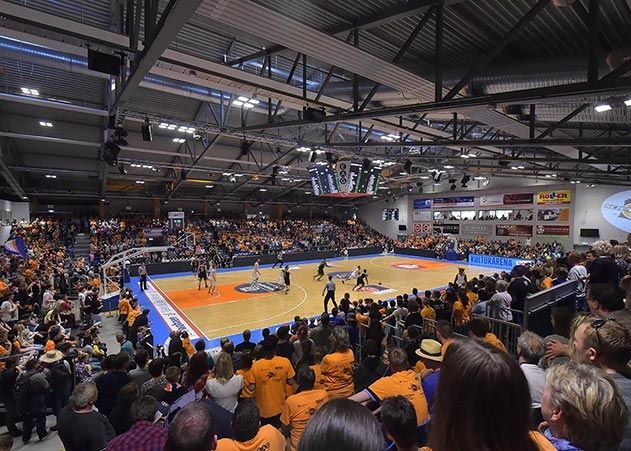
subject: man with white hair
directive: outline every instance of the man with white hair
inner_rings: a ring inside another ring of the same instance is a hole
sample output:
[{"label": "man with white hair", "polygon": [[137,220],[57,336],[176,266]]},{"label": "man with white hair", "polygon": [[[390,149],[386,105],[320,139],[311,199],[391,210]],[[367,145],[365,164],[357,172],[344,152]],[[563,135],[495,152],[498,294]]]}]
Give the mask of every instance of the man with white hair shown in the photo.
[{"label": "man with white hair", "polygon": [[105,448],[108,442],[116,435],[108,419],[93,407],[99,394],[96,385],[90,382],[78,384],[73,391],[70,404],[63,408],[57,419],[58,433],[66,451],[99,451]]},{"label": "man with white hair", "polygon": [[499,319],[505,321],[512,321],[513,317],[511,310],[512,297],[507,291],[508,283],[503,280],[499,280],[496,285],[497,292],[489,299],[488,303],[493,309],[493,315]]},{"label": "man with white hair", "polygon": [[517,347],[517,351],[520,367],[527,380],[530,391],[533,409],[541,409],[541,400],[545,383],[545,374],[543,369],[538,366],[538,362],[544,355],[546,350],[543,338],[532,332],[526,331],[518,338]]}]

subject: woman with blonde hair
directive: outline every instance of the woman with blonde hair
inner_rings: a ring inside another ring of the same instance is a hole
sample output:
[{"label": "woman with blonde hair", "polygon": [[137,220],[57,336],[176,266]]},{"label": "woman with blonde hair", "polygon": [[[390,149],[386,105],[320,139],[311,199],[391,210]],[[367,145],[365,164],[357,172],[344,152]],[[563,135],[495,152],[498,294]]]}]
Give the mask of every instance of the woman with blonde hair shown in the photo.
[{"label": "woman with blonde hair", "polygon": [[215,377],[206,381],[206,393],[222,407],[233,414],[238,404],[238,397],[244,385],[244,381],[243,376],[234,374],[232,358],[228,353],[222,352],[218,357],[215,363],[214,371]]},{"label": "woman with blonde hair", "polygon": [[353,380],[355,359],[354,354],[350,347],[350,342],[348,332],[344,327],[336,326],[333,330],[330,338],[332,344],[333,352],[324,357],[320,366],[325,388],[328,392],[331,398],[345,398],[351,396],[354,392],[354,387]]}]

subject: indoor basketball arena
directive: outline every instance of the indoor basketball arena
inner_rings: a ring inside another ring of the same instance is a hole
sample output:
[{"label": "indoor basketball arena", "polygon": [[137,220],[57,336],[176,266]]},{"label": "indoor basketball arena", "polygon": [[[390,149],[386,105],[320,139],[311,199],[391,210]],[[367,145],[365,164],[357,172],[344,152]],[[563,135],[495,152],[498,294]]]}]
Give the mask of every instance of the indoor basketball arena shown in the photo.
[{"label": "indoor basketball arena", "polygon": [[631,0],[0,0],[0,379],[0,450],[131,451],[631,451]]}]

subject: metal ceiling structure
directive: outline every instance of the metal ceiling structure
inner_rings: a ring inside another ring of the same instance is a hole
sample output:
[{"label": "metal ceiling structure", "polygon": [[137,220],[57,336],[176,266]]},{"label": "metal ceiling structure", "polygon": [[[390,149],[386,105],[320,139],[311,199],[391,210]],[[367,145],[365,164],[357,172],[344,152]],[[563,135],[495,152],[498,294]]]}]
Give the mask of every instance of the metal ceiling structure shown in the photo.
[{"label": "metal ceiling structure", "polygon": [[[438,170],[458,180],[466,175],[491,184],[554,181],[631,185],[631,24],[631,6],[627,0],[479,0],[300,0],[57,0],[0,0],[0,170],[2,195],[51,203],[71,197],[93,203],[103,199],[203,200],[210,203],[311,205],[315,207],[352,206],[367,200],[314,198],[308,187],[308,156],[300,147],[316,148],[344,157],[390,162],[384,169],[384,194],[408,191],[431,182]],[[118,159],[125,168],[110,167],[98,157],[113,131],[107,129],[110,118],[129,132]],[[121,57],[121,76],[113,76],[88,67],[88,49]],[[153,125],[153,141],[142,140],[141,127],[147,121]],[[313,110],[323,111],[324,117],[313,120]],[[607,104],[610,109],[598,112],[595,107]],[[450,188],[433,184],[434,192]],[[246,106],[238,97],[255,100]],[[288,174],[276,176],[279,166]]]}]

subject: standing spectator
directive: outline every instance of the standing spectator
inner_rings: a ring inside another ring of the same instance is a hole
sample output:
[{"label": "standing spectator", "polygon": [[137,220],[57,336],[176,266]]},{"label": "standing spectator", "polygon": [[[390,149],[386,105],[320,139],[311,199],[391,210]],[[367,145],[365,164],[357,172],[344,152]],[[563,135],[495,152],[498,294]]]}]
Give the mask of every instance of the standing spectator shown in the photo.
[{"label": "standing spectator", "polygon": [[422,327],[423,323],[423,318],[419,311],[419,305],[417,301],[409,301],[407,307],[409,313],[405,318],[404,325],[405,329],[411,326],[415,326]]},{"label": "standing spectator", "polygon": [[414,371],[409,369],[409,365],[406,352],[400,348],[395,347],[388,350],[388,362],[391,375],[379,379],[372,384],[365,390],[354,395],[349,399],[363,404],[372,401],[381,404],[387,398],[395,396],[403,396],[412,403],[416,412],[417,422],[418,426],[424,425],[429,420],[427,401],[423,392],[422,386],[418,383],[417,375]]},{"label": "standing spectator", "polygon": [[619,277],[618,266],[613,257],[613,248],[609,242],[602,240],[593,243],[590,251],[586,252],[587,264],[587,270],[589,274],[589,284],[603,283],[610,284],[617,288],[619,284]]},{"label": "standing spectator", "polygon": [[244,381],[243,376],[234,374],[232,359],[228,353],[221,353],[218,357],[215,366],[215,377],[206,381],[206,393],[221,406],[230,412],[234,412],[237,406],[239,394],[244,386]]},{"label": "standing spectator", "polygon": [[277,356],[286,358],[291,361],[294,351],[294,346],[288,341],[289,327],[287,326],[282,326],[278,328],[276,335],[278,339],[276,354]]},{"label": "standing spectator", "polygon": [[170,425],[168,435],[165,451],[211,451],[216,449],[217,441],[217,437],[215,433],[214,421],[209,409],[200,402],[195,402],[185,407],[178,411]]},{"label": "standing spectator", "polygon": [[30,441],[33,427],[35,426],[39,439],[42,440],[47,437],[46,424],[46,396],[50,386],[42,371],[37,359],[30,359],[25,366],[25,372],[19,375],[16,381],[16,386],[14,390],[14,396],[18,387],[22,387],[21,394],[16,397],[16,404],[21,410],[23,421],[22,438],[24,445]]},{"label": "standing spectator", "polygon": [[250,341],[251,336],[251,332],[249,329],[245,329],[242,334],[243,340],[244,341],[236,345],[235,350],[236,352],[253,351],[256,345]]},{"label": "standing spectator", "polygon": [[[44,368],[44,374],[47,378],[50,384],[50,393],[49,397],[51,401],[53,413],[57,417],[60,412],[68,403],[72,388],[72,375],[68,362],[64,360],[62,352],[55,350],[51,350],[40,357],[40,362]],[[52,426],[51,430],[57,430],[56,426]]]},{"label": "standing spectator", "polygon": [[3,302],[0,305],[0,319],[5,322],[8,326],[12,328],[18,320],[19,315],[19,311],[18,304],[15,303],[13,299],[13,295],[5,293]]},{"label": "standing spectator", "polygon": [[282,434],[274,427],[269,424],[261,425],[261,420],[259,416],[259,411],[255,402],[251,400],[244,400],[239,403],[234,413],[232,424],[234,435],[232,439],[226,438],[222,439],[217,442],[217,451],[233,451],[254,450],[277,451],[285,451],[286,445],[286,441]]},{"label": "standing spectator", "polygon": [[353,394],[353,377],[355,360],[353,351],[350,348],[348,333],[345,328],[339,326],[334,328],[331,337],[331,341],[333,352],[325,356],[322,361],[321,368],[325,388],[332,398],[347,397]]},{"label": "standing spectator", "polygon": [[96,380],[96,385],[98,389],[98,398],[95,404],[99,410],[104,415],[109,415],[116,402],[119,390],[124,386],[132,381],[127,373],[127,369],[129,362],[127,353],[120,353],[113,356],[112,363],[112,370],[104,374]]},{"label": "standing spectator", "polygon": [[148,370],[147,366],[149,359],[148,353],[143,349],[139,349],[134,356],[134,360],[136,364],[136,368],[135,368],[129,372],[129,376],[139,389],[141,388],[143,384],[149,380],[151,376]]},{"label": "standing spectator", "polygon": [[163,373],[165,367],[165,363],[164,359],[160,358],[156,358],[151,361],[148,366],[148,370],[151,377],[149,380],[142,385],[140,391],[141,395],[153,394],[157,391],[162,391],[166,385],[167,381]]},{"label": "standing spectator", "polygon": [[138,268],[138,273],[140,280],[140,290],[143,291],[147,289],[147,279],[148,273],[146,267],[144,263],[141,263]]},{"label": "standing spectator", "polygon": [[589,285],[587,299],[587,304],[592,314],[602,318],[613,318],[631,332],[631,310],[624,308],[624,302],[621,296],[621,292],[611,284],[596,283]]},{"label": "standing spectator", "polygon": [[131,451],[135,450],[152,451],[163,451],[168,435],[167,429],[162,424],[154,424],[155,417],[158,410],[159,405],[157,400],[150,396],[143,396],[132,404],[131,411],[131,416],[134,423],[129,431],[117,437],[110,442],[107,447],[107,451]]},{"label": "standing spectator", "polygon": [[535,424],[539,424],[536,420],[541,420],[540,413],[541,405],[541,401],[545,384],[545,374],[543,369],[538,366],[538,362],[543,358],[546,350],[543,338],[532,332],[526,331],[518,338],[517,349],[518,360],[522,371],[527,379],[531,397],[532,404],[531,405],[534,412],[535,420]]},{"label": "standing spectator", "polygon": [[577,283],[575,306],[577,311],[584,311],[587,309],[586,294],[586,285],[588,278],[587,269],[583,266],[580,255],[574,253],[570,253],[567,258],[567,263],[570,268],[567,279],[570,281],[576,281]]},{"label": "standing spectator", "polygon": [[131,362],[134,354],[134,347],[131,341],[125,338],[125,335],[121,332],[120,332],[116,334],[116,340],[120,345],[120,351],[118,352],[124,352],[128,354],[129,358]]},{"label": "standing spectator", "polygon": [[276,337],[270,336],[264,340],[263,347],[264,358],[257,360],[253,363],[252,368],[247,381],[250,391],[254,393],[256,404],[260,412],[262,423],[274,425],[280,427],[280,416],[283,404],[286,398],[286,385],[293,385],[293,380],[295,373],[291,363],[285,358],[276,356],[275,352],[277,341]]},{"label": "standing spectator", "polygon": [[210,375],[209,361],[207,353],[203,351],[201,351],[194,354],[191,358],[188,364],[187,369],[184,373],[182,379],[182,385],[188,390],[193,390],[198,393],[204,390],[207,380]]},{"label": "standing spectator", "polygon": [[99,451],[104,449],[109,441],[114,437],[114,430],[105,416],[95,410],[94,406],[98,396],[96,384],[91,383],[78,384],[73,391],[70,404],[63,408],[58,418],[59,436],[66,451]]},{"label": "standing spectator", "polygon": [[492,311],[491,316],[492,316],[504,321],[512,321],[513,317],[511,309],[512,297],[507,291],[508,283],[503,280],[499,280],[496,284],[496,291],[488,301],[488,305],[492,306]]},{"label": "standing spectator", "polygon": [[117,402],[108,416],[108,418],[117,436],[118,436],[128,431],[132,427],[133,422],[131,414],[131,406],[139,397],[139,388],[132,382],[122,387],[118,393]]},{"label": "standing spectator", "polygon": [[[537,287],[528,276],[529,271],[528,268],[518,265],[513,270],[517,276],[510,283],[507,288],[507,292],[512,296],[511,308],[523,312],[525,308],[525,302],[526,298],[529,294],[533,294],[538,291]],[[514,315],[514,319],[519,325],[522,321],[522,314]]]},{"label": "standing spectator", "polygon": [[173,404],[174,402],[182,396],[187,393],[187,390],[179,383],[181,375],[181,369],[176,366],[171,366],[166,369],[165,374],[167,381],[164,389],[164,393],[161,401],[169,405]]},{"label": "standing spectator", "polygon": [[286,436],[290,436],[291,451],[296,451],[300,438],[304,429],[312,414],[325,403],[328,401],[328,395],[326,391],[321,389],[314,389],[315,377],[315,373],[309,367],[303,366],[298,370],[297,379],[297,393],[288,397],[285,402],[281,415],[281,421]]},{"label": "standing spectator", "polygon": [[623,438],[625,428],[628,428],[629,411],[616,385],[609,376],[595,368],[570,362],[554,366],[548,369],[545,388],[542,400],[542,413],[547,425],[543,434],[550,440],[557,450],[582,450],[586,451],[628,449],[624,444],[618,448]]},{"label": "standing spectator", "polygon": [[170,339],[167,348],[167,354],[169,357],[176,353],[180,353],[183,357],[186,353],[183,347],[181,337],[180,338],[181,332],[178,328],[177,330],[171,332],[169,336]]},{"label": "standing spectator", "polygon": [[469,333],[470,338],[477,338],[490,344],[500,350],[507,352],[507,350],[503,342],[494,334],[490,330],[490,326],[488,320],[485,318],[474,318],[468,323]]},{"label": "standing spectator", "polygon": [[330,316],[326,313],[322,313],[320,320],[321,321],[319,326],[312,330],[311,336],[313,340],[316,347],[320,346],[324,348],[328,351],[331,347],[331,336],[333,329],[330,323]]},{"label": "standing spectator", "polygon": [[22,435],[22,431],[16,426],[16,421],[18,418],[19,411],[14,394],[14,387],[19,374],[16,357],[12,357],[6,360],[6,367],[0,374],[0,399],[6,408],[5,421],[9,434],[14,437],[18,437]]}]

